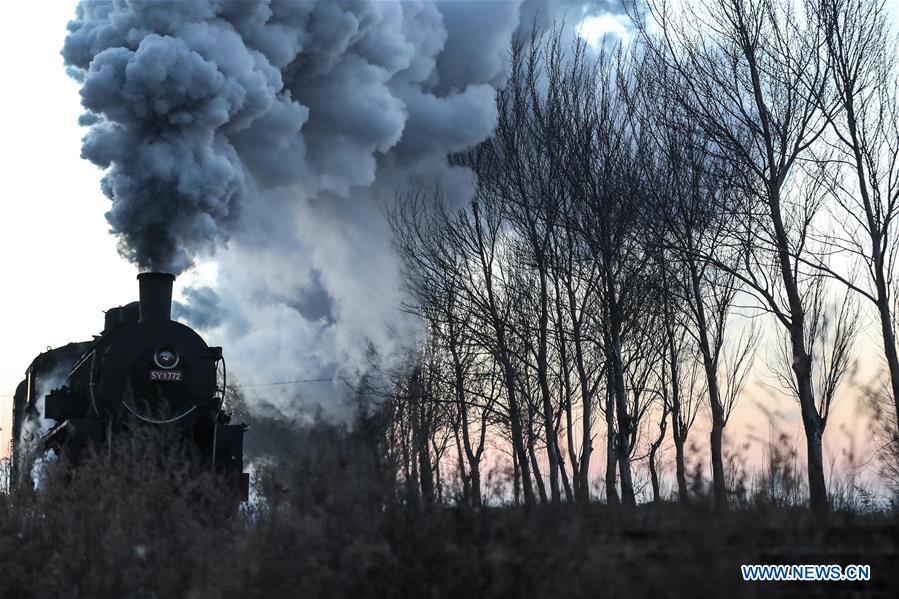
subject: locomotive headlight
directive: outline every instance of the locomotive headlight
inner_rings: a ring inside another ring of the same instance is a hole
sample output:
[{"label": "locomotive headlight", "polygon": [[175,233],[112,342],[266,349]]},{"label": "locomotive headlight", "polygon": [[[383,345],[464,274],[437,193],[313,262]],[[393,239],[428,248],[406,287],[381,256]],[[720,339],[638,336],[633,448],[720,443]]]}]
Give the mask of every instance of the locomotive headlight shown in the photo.
[{"label": "locomotive headlight", "polygon": [[168,347],[161,347],[154,353],[154,361],[157,366],[163,369],[171,369],[177,366],[179,359],[179,354],[174,348]]}]

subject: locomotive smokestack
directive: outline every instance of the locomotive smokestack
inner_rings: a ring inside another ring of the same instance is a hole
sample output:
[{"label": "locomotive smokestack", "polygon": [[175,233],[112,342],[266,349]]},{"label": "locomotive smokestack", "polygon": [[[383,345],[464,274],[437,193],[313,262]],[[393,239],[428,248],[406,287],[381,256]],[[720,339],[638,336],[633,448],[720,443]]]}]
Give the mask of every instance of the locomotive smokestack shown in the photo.
[{"label": "locomotive smokestack", "polygon": [[176,275],[160,272],[144,272],[136,276],[139,282],[140,322],[163,321],[169,321],[171,317],[172,287]]}]

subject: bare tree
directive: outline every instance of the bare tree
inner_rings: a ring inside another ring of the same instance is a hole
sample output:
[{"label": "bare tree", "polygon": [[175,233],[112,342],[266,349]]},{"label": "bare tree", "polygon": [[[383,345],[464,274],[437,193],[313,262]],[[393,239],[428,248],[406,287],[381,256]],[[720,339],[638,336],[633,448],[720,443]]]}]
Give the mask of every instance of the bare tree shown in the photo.
[{"label": "bare tree", "polygon": [[517,299],[508,293],[514,289],[507,284],[508,262],[504,262],[503,252],[508,248],[503,245],[504,225],[503,212],[498,199],[490,194],[479,192],[469,209],[462,212],[453,221],[448,233],[456,244],[465,251],[464,269],[466,280],[465,289],[467,300],[478,313],[482,322],[489,328],[475,331],[481,344],[489,350],[503,371],[512,444],[518,461],[525,504],[535,503],[530,466],[523,426],[526,422],[527,414],[522,412],[518,386],[517,360],[511,343],[513,334],[510,323],[510,314],[517,305]]},{"label": "bare tree", "polygon": [[[571,56],[566,56],[561,29],[557,28],[539,46],[533,36],[528,51],[528,68],[536,72],[528,78],[532,98],[533,122],[532,129],[548,159],[546,172],[553,184],[557,203],[553,229],[551,270],[553,277],[556,305],[556,342],[558,346],[562,383],[565,390],[566,424],[569,459],[573,473],[575,497],[580,501],[589,501],[589,474],[594,438],[594,412],[602,409],[603,403],[594,401],[606,380],[601,337],[594,334],[590,313],[599,310],[601,274],[580,224],[584,211],[566,175],[571,168],[568,130],[572,116],[571,102],[577,98],[578,87],[584,84],[585,48],[582,44],[574,45]],[[572,408],[575,394],[580,403],[580,449],[576,451]],[[606,490],[610,502],[617,499],[615,467],[612,461],[610,471],[611,481]],[[607,438],[614,437],[614,426],[607,426]],[[574,385],[568,378],[569,367],[574,372]],[[614,420],[614,408],[607,416]],[[545,84],[545,91],[541,94],[540,83]]]},{"label": "bare tree", "polygon": [[685,358],[686,350],[692,348],[690,336],[695,334],[687,324],[687,307],[691,304],[683,299],[685,295],[680,290],[679,282],[685,275],[682,264],[672,259],[672,252],[666,248],[664,240],[657,240],[658,245],[654,251],[658,265],[664,341],[662,345],[660,385],[666,412],[670,415],[675,453],[675,470],[679,502],[686,503],[690,500],[686,477],[685,446],[691,428],[698,413],[699,403],[697,399],[696,362]]},{"label": "bare tree", "polygon": [[527,52],[522,42],[513,42],[509,80],[497,97],[499,117],[494,135],[479,148],[480,179],[484,191],[500,199],[516,235],[519,253],[526,269],[533,272],[536,284],[534,308],[536,325],[535,335],[525,334],[521,341],[532,347],[536,382],[539,389],[539,401],[549,469],[551,499],[555,504],[561,500],[560,474],[560,454],[554,429],[555,411],[551,395],[549,357],[550,349],[549,328],[551,309],[550,267],[553,235],[564,188],[551,160],[552,148],[545,147],[540,136],[549,127],[541,117],[546,117],[545,102],[536,88],[542,68],[538,47],[538,37],[535,32]]},{"label": "bare tree", "polygon": [[448,354],[450,375],[447,382],[451,389],[455,408],[454,427],[460,452],[464,454],[468,468],[462,472],[463,485],[472,505],[477,506],[482,503],[480,465],[485,450],[488,421],[494,410],[495,394],[483,392],[484,376],[490,377],[491,372],[483,373],[485,358],[478,350],[470,323],[473,317],[473,306],[467,302],[464,288],[466,271],[464,261],[468,258],[458,244],[454,244],[447,232],[454,218],[445,208],[439,192],[428,197],[420,191],[406,196],[388,216],[394,235],[394,243],[403,263],[405,280],[415,304],[407,307],[428,321],[432,338]]},{"label": "bare tree", "polygon": [[795,165],[822,135],[826,122],[819,100],[825,96],[830,67],[826,59],[824,30],[814,11],[801,10],[788,0],[717,0],[704,2],[677,16],[663,0],[650,1],[650,17],[660,33],[654,37],[645,28],[647,47],[679,76],[661,83],[676,82],[667,90],[686,114],[715,142],[715,154],[734,164],[746,202],[739,215],[740,230],[733,232],[743,254],[742,268],[732,271],[774,316],[790,337],[793,374],[798,392],[807,445],[810,504],[816,510],[826,510],[828,505],[821,440],[826,422],[816,408],[812,377],[813,357],[807,346],[806,306],[801,289],[801,280],[809,274],[806,269],[810,228],[820,206],[814,197],[795,191]]},{"label": "bare tree", "polygon": [[577,227],[588,246],[597,269],[597,298],[599,306],[592,325],[600,332],[607,373],[607,385],[613,399],[616,433],[614,447],[617,457],[623,504],[635,504],[629,459],[632,449],[630,441],[636,428],[635,413],[630,410],[626,383],[627,371],[624,355],[629,327],[640,318],[639,304],[645,299],[641,286],[650,263],[640,226],[641,204],[646,198],[639,162],[638,153],[645,144],[619,95],[622,85],[636,85],[637,74],[634,61],[620,51],[610,56],[602,51],[595,62],[578,53],[572,56],[560,93],[567,115],[565,123],[565,176],[578,209]]},{"label": "bare tree", "polygon": [[[715,143],[679,109],[675,100],[666,96],[670,84],[644,88],[649,96],[643,101],[652,111],[643,123],[651,128],[658,147],[658,157],[650,167],[655,180],[656,205],[650,213],[652,221],[647,226],[657,228],[656,241],[666,256],[660,263],[671,272],[666,288],[684,301],[686,317],[690,323],[683,330],[696,344],[705,376],[708,405],[712,421],[710,440],[714,499],[719,509],[728,506],[722,445],[725,427],[735,404],[723,398],[721,356],[727,337],[727,325],[741,284],[733,272],[739,267],[740,253],[729,246],[728,232],[735,225],[734,195],[731,191],[733,171],[728,162],[714,156]],[[687,431],[676,422],[672,429],[677,450],[678,486],[681,499],[686,500],[686,481],[683,472],[682,454]],[[665,72],[665,64],[656,64],[656,77],[677,77],[676,73]],[[746,354],[751,347],[736,348],[737,353]],[[682,411],[674,409],[671,416],[675,417]],[[748,369],[748,362],[738,366]]]},{"label": "bare tree", "polygon": [[896,90],[899,72],[895,47],[898,39],[889,24],[884,2],[863,0],[823,0],[812,5],[825,28],[826,51],[832,66],[830,79],[834,94],[824,94],[819,98],[821,110],[826,114],[831,135],[823,140],[819,158],[827,167],[816,172],[837,207],[821,236],[831,253],[843,253],[862,265],[867,277],[866,283],[857,283],[851,273],[836,269],[823,257],[813,263],[871,302],[877,310],[894,407],[899,418],[899,356],[896,345],[893,282],[899,241],[895,232],[894,221],[899,213],[899,95]]}]

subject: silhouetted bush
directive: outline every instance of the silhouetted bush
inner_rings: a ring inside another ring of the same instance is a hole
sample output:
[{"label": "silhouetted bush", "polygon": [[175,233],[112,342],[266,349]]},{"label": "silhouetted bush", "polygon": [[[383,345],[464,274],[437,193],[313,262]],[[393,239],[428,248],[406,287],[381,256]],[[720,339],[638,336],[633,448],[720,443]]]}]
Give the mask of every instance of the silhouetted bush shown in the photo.
[{"label": "silhouetted bush", "polygon": [[48,466],[39,492],[22,484],[3,498],[0,514],[0,597],[140,597],[213,596],[229,588],[233,548],[243,535],[235,501],[214,474],[196,463],[180,437],[164,431],[143,429],[115,436],[109,447],[103,447],[73,468],[62,460]]},{"label": "silhouetted bush", "polygon": [[[716,513],[705,501],[686,507],[663,502],[629,511],[609,509],[604,504],[481,508],[410,502],[385,452],[377,420],[363,419],[351,429],[319,423],[300,429],[280,428],[280,455],[256,459],[252,499],[240,509],[216,476],[194,460],[176,437],[150,430],[116,438],[113,444],[72,469],[60,462],[49,467],[42,491],[16,487],[0,497],[0,598],[172,598],[515,597],[763,596],[775,589],[786,594],[826,590],[858,591],[858,596],[888,596],[897,589],[891,565],[896,559],[897,522],[884,513],[812,515],[805,509],[759,499],[729,513]],[[874,580],[868,583],[744,584],[738,567],[742,563],[871,563]],[[266,427],[260,422],[254,430],[258,435]]]}]

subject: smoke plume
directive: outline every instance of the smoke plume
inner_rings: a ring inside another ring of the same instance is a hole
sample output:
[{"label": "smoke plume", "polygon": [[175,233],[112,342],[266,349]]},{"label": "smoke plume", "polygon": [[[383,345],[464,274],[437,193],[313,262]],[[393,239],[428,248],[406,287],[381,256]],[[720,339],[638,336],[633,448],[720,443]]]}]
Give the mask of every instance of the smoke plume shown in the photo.
[{"label": "smoke plume", "polygon": [[[215,261],[215,282],[188,290],[176,313],[225,346],[230,368],[245,382],[247,391],[285,415],[298,416],[315,404],[336,412],[346,384],[370,373],[373,362],[388,369],[417,336],[419,324],[398,312],[400,283],[382,210],[402,187],[416,184],[437,185],[451,203],[471,197],[473,174],[448,164],[447,154],[469,148],[488,137],[496,121],[495,90],[504,83],[507,51],[513,35],[539,15],[550,14],[558,3],[415,1],[410,2],[170,0],[85,0],[79,5],[62,51],[69,72],[82,83],[83,125],[89,127],[81,155],[106,171],[101,187],[112,202],[107,218],[124,256],[143,268],[181,273],[196,263]],[[329,379],[304,386],[260,386],[300,379]]]}]

